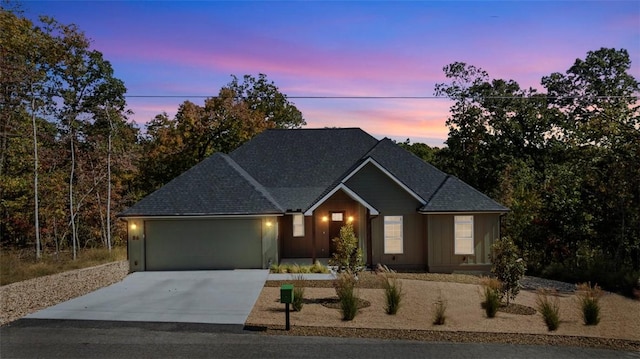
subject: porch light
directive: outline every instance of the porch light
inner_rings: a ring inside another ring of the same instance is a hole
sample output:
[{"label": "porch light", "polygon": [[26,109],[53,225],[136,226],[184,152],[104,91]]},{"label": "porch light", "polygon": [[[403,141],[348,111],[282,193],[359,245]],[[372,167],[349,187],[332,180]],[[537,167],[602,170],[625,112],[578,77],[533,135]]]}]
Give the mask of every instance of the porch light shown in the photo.
[{"label": "porch light", "polygon": [[272,222],[271,221],[267,221],[266,224],[267,227],[271,227],[272,226]]},{"label": "porch light", "polygon": [[348,222],[350,223],[354,221],[354,217],[353,216],[349,216],[348,218]]},{"label": "porch light", "polygon": [[132,223],[130,226],[131,230],[136,230],[137,226],[135,223]]},{"label": "porch light", "polygon": [[322,218],[322,222],[327,222],[328,220],[328,216],[323,216]]}]

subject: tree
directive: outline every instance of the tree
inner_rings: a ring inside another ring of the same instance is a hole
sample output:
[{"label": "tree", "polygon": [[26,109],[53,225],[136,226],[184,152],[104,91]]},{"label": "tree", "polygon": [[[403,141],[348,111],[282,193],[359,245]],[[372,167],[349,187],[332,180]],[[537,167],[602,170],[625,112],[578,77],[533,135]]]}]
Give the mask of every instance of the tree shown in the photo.
[{"label": "tree", "polygon": [[409,138],[403,142],[397,144],[401,147],[412,153],[426,162],[433,164],[437,166],[436,162],[438,158],[438,153],[440,149],[437,147],[430,147],[429,145],[422,143],[410,143]]},{"label": "tree", "polygon": [[266,79],[266,75],[260,74],[258,79],[246,74],[243,82],[239,82],[237,77],[233,76],[233,81],[221,89],[216,97],[206,99],[203,107],[188,101],[181,104],[175,117],[171,119],[165,114],[157,115],[147,126],[147,136],[142,144],[147,154],[140,165],[144,183],[140,184],[143,193],[148,193],[158,188],[189,168],[216,152],[229,153],[261,132],[270,128],[296,128],[306,124],[299,110],[286,99],[286,95],[279,92],[277,87]]},{"label": "tree", "polygon": [[363,265],[362,252],[358,244],[358,239],[355,235],[352,223],[348,223],[340,229],[340,236],[332,239],[335,245],[335,251],[332,257],[329,261],[329,264],[338,267],[338,272],[342,272],[345,271],[351,274],[356,274],[362,270]]},{"label": "tree", "polygon": [[520,290],[520,281],[524,276],[526,266],[523,260],[519,255],[519,249],[509,237],[504,237],[492,244],[492,250],[490,256],[491,261],[493,265],[491,271],[501,283],[501,298],[506,300],[508,306],[511,299],[515,299]]},{"label": "tree", "polygon": [[[102,220],[104,205],[110,213],[109,203],[101,203],[103,187],[109,196],[109,186],[104,187],[109,171],[109,151],[101,148],[109,148],[108,133],[99,130],[106,109],[113,125],[120,130],[120,138],[112,138],[114,147],[127,152],[117,156],[113,162],[117,169],[112,196],[117,199],[123,198],[125,188],[122,184],[132,170],[131,161],[137,140],[134,129],[126,121],[123,82],[113,77],[112,67],[98,51],[89,48],[89,41],[75,25],[63,25],[50,18],[43,17],[36,24],[3,7],[0,12],[0,102],[4,105],[0,115],[0,217],[0,238],[2,242],[21,246],[34,244],[36,256],[54,241],[56,250],[65,246],[65,238],[76,249],[93,241],[95,220],[101,219],[107,228],[111,222]],[[123,208],[119,201],[115,207]],[[125,141],[133,145],[124,145]]]},{"label": "tree", "polygon": [[288,100],[286,95],[280,92],[278,88],[272,81],[268,81],[265,74],[260,73],[257,79],[250,75],[244,75],[241,83],[235,75],[232,75],[232,81],[225,87],[232,91],[235,97],[237,103],[245,102],[250,112],[259,112],[266,128],[283,128],[287,129],[298,128],[306,124],[301,112]]}]

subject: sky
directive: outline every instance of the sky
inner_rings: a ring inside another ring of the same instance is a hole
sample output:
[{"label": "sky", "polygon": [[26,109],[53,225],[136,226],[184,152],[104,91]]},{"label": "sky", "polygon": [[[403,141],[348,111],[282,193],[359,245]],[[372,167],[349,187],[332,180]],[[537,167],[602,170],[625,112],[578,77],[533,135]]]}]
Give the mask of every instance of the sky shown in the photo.
[{"label": "sky", "polygon": [[587,53],[604,47],[628,49],[632,62],[631,75],[640,80],[640,1],[452,1],[229,1],[25,1],[20,4],[26,17],[36,20],[38,15],[48,15],[65,24],[76,24],[92,41],[92,47],[103,53],[127,88],[127,106],[135,113],[131,117],[143,130],[146,122],[163,112],[173,116],[185,99],[203,105],[205,96],[214,96],[235,76],[266,74],[302,113],[307,123],[306,128],[331,127],[360,127],[375,137],[426,143],[432,146],[442,146],[448,135],[446,124],[452,102],[442,98],[400,99],[308,99],[296,97],[315,96],[346,97],[433,97],[435,84],[447,82],[442,67],[460,61],[486,70],[492,78],[513,79],[525,88],[541,89],[540,78],[555,72],[565,73],[577,58],[584,59]]}]

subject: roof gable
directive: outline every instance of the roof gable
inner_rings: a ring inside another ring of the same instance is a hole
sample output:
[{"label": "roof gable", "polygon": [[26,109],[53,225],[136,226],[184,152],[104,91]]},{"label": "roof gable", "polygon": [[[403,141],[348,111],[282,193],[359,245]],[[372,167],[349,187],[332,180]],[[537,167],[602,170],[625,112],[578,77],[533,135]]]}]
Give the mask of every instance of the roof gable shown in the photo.
[{"label": "roof gable", "polygon": [[332,184],[336,182],[378,142],[375,138],[358,128],[346,128],[344,129],[313,129],[267,130],[231,153],[230,157],[267,190],[285,210],[292,211],[304,210],[313,204],[325,191],[333,188]]},{"label": "roof gable", "polygon": [[379,142],[377,146],[370,151],[369,156],[390,173],[423,199],[423,203],[427,201],[435,192],[435,191],[445,179],[447,175],[432,165],[419,158],[410,152],[402,148],[389,139],[385,138]]}]

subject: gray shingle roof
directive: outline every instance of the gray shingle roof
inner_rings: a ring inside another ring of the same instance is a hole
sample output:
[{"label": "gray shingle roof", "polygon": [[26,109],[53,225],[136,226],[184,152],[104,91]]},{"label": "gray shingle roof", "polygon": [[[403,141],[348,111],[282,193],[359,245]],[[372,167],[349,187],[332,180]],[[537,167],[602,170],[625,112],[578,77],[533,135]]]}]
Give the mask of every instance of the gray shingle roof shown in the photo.
[{"label": "gray shingle roof", "polygon": [[236,165],[227,155],[216,153],[185,172],[123,212],[118,215],[122,217],[147,216],[208,215],[232,215],[281,213],[284,211],[261,186],[243,170]]},{"label": "gray shingle roof", "polygon": [[343,129],[317,129],[271,130],[265,131],[231,153],[230,157],[267,189],[281,206],[287,210],[294,211],[306,209],[329,187],[342,176],[378,142],[375,138],[358,128],[347,128]]},{"label": "gray shingle roof", "polygon": [[201,162],[118,215],[122,217],[151,216],[272,214],[307,210],[328,193],[361,164],[369,158],[374,160],[425,202],[420,212],[507,211],[508,209],[456,178],[446,174],[385,138],[380,142],[359,128],[342,129],[319,129],[267,130],[228,155],[217,153]]},{"label": "gray shingle roof", "polygon": [[418,211],[423,212],[507,212],[509,208],[506,208],[474,188],[453,176],[448,176],[436,191],[432,198]]}]

